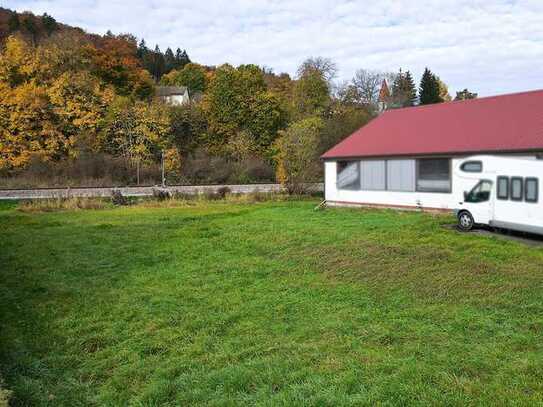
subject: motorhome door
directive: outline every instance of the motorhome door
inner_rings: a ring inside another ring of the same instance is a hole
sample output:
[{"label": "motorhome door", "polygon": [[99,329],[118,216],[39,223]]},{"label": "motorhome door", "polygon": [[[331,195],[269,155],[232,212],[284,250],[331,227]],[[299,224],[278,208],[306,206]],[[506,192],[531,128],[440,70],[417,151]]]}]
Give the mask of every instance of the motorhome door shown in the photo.
[{"label": "motorhome door", "polygon": [[482,180],[476,184],[474,188],[466,194],[462,208],[467,210],[472,214],[475,223],[482,224],[489,224],[489,222],[492,218],[493,206],[493,182],[490,180]]}]

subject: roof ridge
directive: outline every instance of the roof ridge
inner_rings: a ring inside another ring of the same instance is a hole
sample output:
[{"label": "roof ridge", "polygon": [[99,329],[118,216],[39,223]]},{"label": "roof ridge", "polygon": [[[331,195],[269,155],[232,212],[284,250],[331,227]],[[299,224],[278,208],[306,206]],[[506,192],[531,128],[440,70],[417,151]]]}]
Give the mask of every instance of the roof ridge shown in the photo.
[{"label": "roof ridge", "polygon": [[454,100],[447,102],[429,104],[412,106],[394,109],[390,109],[386,110],[383,114],[387,112],[402,111],[415,109],[419,110],[420,109],[436,107],[441,106],[447,106],[451,104],[454,104],[470,102],[472,103],[477,102],[484,100],[500,98],[504,97],[521,95],[535,93],[539,92],[543,92],[543,89],[535,89],[537,90],[522,91],[504,94],[495,95],[479,97],[472,99],[458,100]]}]

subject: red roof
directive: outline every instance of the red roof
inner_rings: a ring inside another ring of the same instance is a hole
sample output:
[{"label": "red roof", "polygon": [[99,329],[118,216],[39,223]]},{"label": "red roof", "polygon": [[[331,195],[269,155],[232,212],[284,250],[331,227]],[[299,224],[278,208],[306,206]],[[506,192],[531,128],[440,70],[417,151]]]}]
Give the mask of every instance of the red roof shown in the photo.
[{"label": "red roof", "polygon": [[534,91],[460,101],[389,110],[379,116],[325,153],[321,158],[373,157],[413,155],[450,154],[537,151],[543,151],[543,90]]}]

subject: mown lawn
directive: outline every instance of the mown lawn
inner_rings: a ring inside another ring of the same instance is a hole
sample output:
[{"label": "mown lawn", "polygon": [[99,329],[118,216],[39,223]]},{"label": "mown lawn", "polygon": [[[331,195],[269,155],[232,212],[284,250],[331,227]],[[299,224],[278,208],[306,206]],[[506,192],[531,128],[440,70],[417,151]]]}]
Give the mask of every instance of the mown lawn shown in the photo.
[{"label": "mown lawn", "polygon": [[442,226],[454,222],[452,217],[389,211],[336,209],[314,212],[315,202],[273,202],[245,205],[217,202],[170,208],[127,208],[27,214],[5,204],[0,211],[0,370],[14,395],[13,404],[64,406],[93,405],[137,406],[188,405],[526,405],[543,404],[543,250],[514,242],[458,232]]}]

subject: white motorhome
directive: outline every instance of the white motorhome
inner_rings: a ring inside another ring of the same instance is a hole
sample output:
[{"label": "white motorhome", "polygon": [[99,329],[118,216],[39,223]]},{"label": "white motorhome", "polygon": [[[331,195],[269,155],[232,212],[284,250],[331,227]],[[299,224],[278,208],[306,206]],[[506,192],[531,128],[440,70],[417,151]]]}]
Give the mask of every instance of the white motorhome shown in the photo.
[{"label": "white motorhome", "polygon": [[497,156],[473,156],[460,161],[454,169],[453,180],[460,185],[476,185],[464,192],[464,196],[458,196],[458,205],[454,211],[458,220],[458,225],[461,230],[470,230],[476,225],[486,225],[494,227],[539,234],[543,234],[543,202],[540,198],[540,186],[543,181],[543,160]]}]

